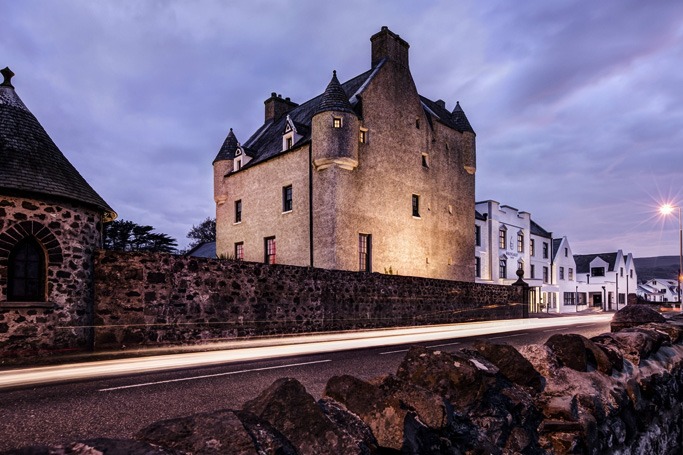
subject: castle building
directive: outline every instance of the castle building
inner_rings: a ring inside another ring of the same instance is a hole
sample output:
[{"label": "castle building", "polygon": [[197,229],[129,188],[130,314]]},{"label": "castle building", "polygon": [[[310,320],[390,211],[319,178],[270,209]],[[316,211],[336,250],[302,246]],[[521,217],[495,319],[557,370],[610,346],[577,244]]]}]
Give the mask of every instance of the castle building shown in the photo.
[{"label": "castle building", "polygon": [[9,346],[18,355],[44,350],[87,348],[89,343],[88,326],[92,326],[93,276],[93,253],[101,244],[102,223],[115,218],[116,214],[75,169],[50,138],[36,118],[26,107],[17,94],[10,80],[14,75],[8,67],[1,71],[4,80],[0,86],[0,354]]},{"label": "castle building", "polygon": [[369,70],[340,84],[335,71],[324,93],[300,104],[274,93],[265,102],[265,122],[245,142],[240,143],[231,129],[213,164],[217,227],[217,255],[244,260],[366,272],[393,271],[397,274],[467,281],[474,281],[472,228],[474,224],[475,152],[475,133],[458,102],[450,111],[443,100],[433,101],[418,94],[409,66],[409,44],[385,26],[371,38],[371,64]]}]

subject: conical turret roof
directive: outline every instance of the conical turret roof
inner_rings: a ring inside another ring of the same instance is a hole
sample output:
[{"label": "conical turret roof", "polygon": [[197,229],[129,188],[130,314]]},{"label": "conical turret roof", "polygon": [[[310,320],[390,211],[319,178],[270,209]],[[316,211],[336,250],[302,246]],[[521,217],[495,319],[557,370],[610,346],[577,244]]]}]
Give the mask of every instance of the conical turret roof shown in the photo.
[{"label": "conical turret roof", "polygon": [[348,97],[342,86],[337,78],[335,69],[333,72],[333,76],[325,91],[322,96],[321,100],[316,113],[319,113],[328,111],[347,112],[354,113]]},{"label": "conical turret roof", "polygon": [[456,126],[459,131],[468,131],[474,133],[474,131],[469,122],[464,112],[459,104],[458,100],[454,109],[452,113],[452,119]]},{"label": "conical turret roof", "polygon": [[54,143],[33,114],[29,111],[16,93],[11,81],[14,74],[8,67],[0,71],[4,77],[4,82],[0,86],[0,192],[20,195],[24,194],[48,196],[67,199],[91,206],[103,212],[105,221],[116,219],[116,213],[95,191],[71,164]]},{"label": "conical turret roof", "polygon": [[218,161],[234,159],[238,144],[237,139],[231,127],[230,130],[222,146],[212,164],[214,164]]}]

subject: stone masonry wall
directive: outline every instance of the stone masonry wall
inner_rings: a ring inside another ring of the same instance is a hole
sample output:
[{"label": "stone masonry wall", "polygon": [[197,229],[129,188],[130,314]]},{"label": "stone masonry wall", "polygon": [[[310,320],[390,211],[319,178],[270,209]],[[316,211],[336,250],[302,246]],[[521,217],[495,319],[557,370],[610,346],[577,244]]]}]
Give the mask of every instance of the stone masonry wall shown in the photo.
[{"label": "stone masonry wall", "polygon": [[[0,357],[15,357],[87,349],[91,340],[91,334],[88,328],[91,324],[93,263],[93,253],[100,243],[100,215],[94,211],[66,202],[34,200],[0,195]],[[8,302],[7,281],[9,252],[25,237],[34,237],[46,252],[46,297],[36,302]]]},{"label": "stone masonry wall", "polygon": [[514,287],[499,286],[372,273],[368,274],[301,267],[186,257],[155,253],[127,253],[99,251],[95,263],[95,349],[101,349],[125,346],[197,343],[237,337],[440,323],[478,320],[519,318],[522,314],[519,291]]}]

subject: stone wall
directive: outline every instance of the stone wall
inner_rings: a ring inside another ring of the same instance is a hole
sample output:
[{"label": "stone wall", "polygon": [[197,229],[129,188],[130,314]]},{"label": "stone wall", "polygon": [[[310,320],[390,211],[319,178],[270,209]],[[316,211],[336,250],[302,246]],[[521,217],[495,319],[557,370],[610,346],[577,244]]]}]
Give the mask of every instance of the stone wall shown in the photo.
[{"label": "stone wall", "polygon": [[193,343],[250,336],[442,323],[478,320],[519,318],[522,314],[519,289],[512,287],[469,283],[372,273],[368,274],[301,267],[176,256],[164,254],[101,251],[96,255],[95,298],[95,349],[127,346]]},{"label": "stone wall", "polygon": [[[21,357],[88,348],[91,337],[88,327],[92,324],[92,311],[93,252],[100,244],[100,215],[95,211],[63,201],[39,201],[34,199],[0,196],[0,357]],[[45,294],[38,301],[26,302],[17,302],[8,300],[8,259],[13,248],[28,236],[34,238],[45,252]]]}]

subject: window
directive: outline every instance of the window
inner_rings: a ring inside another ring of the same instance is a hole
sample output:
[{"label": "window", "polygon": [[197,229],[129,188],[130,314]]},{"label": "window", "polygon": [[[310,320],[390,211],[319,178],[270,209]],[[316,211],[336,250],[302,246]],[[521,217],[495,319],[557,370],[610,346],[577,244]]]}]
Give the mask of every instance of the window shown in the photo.
[{"label": "window", "polygon": [[241,223],[242,219],[242,202],[241,200],[237,200],[236,202],[235,200],[235,223]]},{"label": "window", "polygon": [[595,268],[591,268],[591,276],[594,277],[601,277],[605,276],[605,271],[604,267],[593,267]]},{"label": "window", "polygon": [[422,153],[421,158],[421,160],[423,168],[429,168],[429,163],[428,154],[424,153]]},{"label": "window", "polygon": [[530,277],[531,279],[535,279],[535,266],[536,265],[532,264],[530,266]]},{"label": "window", "polygon": [[45,254],[40,244],[33,238],[29,237],[19,242],[9,254],[8,263],[8,301],[40,302],[45,301],[46,297],[45,293],[46,275],[46,263]]},{"label": "window", "polygon": [[523,261],[519,261],[518,264],[518,270],[523,270],[524,268],[524,263]]},{"label": "window", "polygon": [[502,280],[503,279],[507,277],[507,263],[506,259],[500,259],[499,264],[499,276]]},{"label": "window", "polygon": [[243,242],[236,242],[234,246],[234,259],[240,261],[244,259],[244,246]]},{"label": "window", "polygon": [[276,244],[275,237],[268,237],[264,239],[265,246],[264,244],[265,255],[264,262],[267,264],[275,264],[276,254]]},{"label": "window", "polygon": [[234,162],[234,166],[233,171],[237,171],[241,169],[242,165],[242,158],[240,157],[238,158],[236,158]]},{"label": "window", "polygon": [[543,242],[543,258],[546,259],[548,258],[549,246],[547,242]]},{"label": "window", "polygon": [[543,269],[543,281],[544,283],[548,283],[548,267],[544,266]]},{"label": "window", "polygon": [[420,217],[419,208],[419,196],[414,194],[412,196],[412,216],[415,217]]},{"label": "window", "polygon": [[576,304],[575,300],[576,296],[576,292],[564,292],[564,304],[567,305],[574,305]]},{"label": "window", "polygon": [[623,277],[624,275],[624,271],[623,267],[620,267],[620,276]]},{"label": "window", "polygon": [[629,275],[632,280],[633,277],[633,272],[632,268],[629,272]]},{"label": "window", "polygon": [[359,133],[359,142],[362,143],[367,143],[367,130],[365,130],[361,129]]},{"label": "window", "polygon": [[481,227],[477,225],[475,225],[475,245],[477,246],[481,246]]},{"label": "window", "polygon": [[535,241],[536,240],[532,239],[530,241],[530,254],[531,256],[535,256]]},{"label": "window", "polygon": [[502,249],[506,249],[507,241],[506,243],[507,230],[504,226],[500,228],[499,233],[499,248]]},{"label": "window", "polygon": [[564,280],[564,271],[565,271],[564,267],[559,267],[559,278],[560,280]]},{"label": "window", "polygon": [[418,117],[415,122],[415,125],[417,129],[420,129],[420,120]]},{"label": "window", "polygon": [[283,187],[282,192],[282,207],[283,212],[288,212],[292,211],[292,186],[291,185]]},{"label": "window", "polygon": [[517,237],[517,251],[520,253],[524,252],[524,236],[523,232],[519,231]]},{"label": "window", "polygon": [[293,144],[293,137],[290,136],[286,138],[286,149],[288,149],[292,148]]},{"label": "window", "polygon": [[371,234],[359,234],[359,271],[364,272],[371,272]]},{"label": "window", "polygon": [[568,257],[568,248],[564,248],[564,256],[567,257]]},{"label": "window", "polygon": [[336,128],[341,128],[342,124],[342,119],[337,117],[334,117],[333,120],[333,127]]},{"label": "window", "polygon": [[568,271],[568,279],[571,281],[575,280],[574,279],[574,273],[573,268],[569,268]]},{"label": "window", "polygon": [[481,261],[480,257],[475,257],[475,277],[480,278],[481,276]]}]

